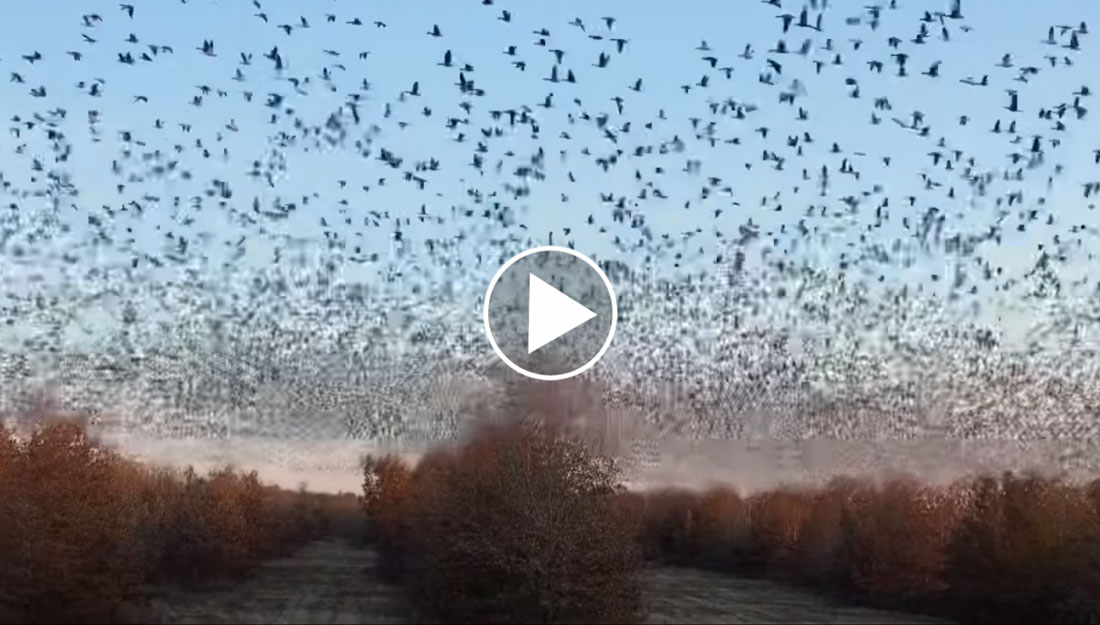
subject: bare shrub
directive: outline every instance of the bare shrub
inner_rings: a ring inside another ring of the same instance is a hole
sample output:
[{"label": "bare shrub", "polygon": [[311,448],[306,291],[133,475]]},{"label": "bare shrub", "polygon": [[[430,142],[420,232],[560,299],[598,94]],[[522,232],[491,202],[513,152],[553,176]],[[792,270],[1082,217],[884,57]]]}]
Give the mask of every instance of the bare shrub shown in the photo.
[{"label": "bare shrub", "polygon": [[[633,622],[638,618],[639,601],[638,578],[640,560],[630,522],[614,497],[619,490],[617,470],[609,459],[593,454],[577,440],[558,436],[550,429],[532,422],[517,425],[491,426],[458,450],[439,450],[421,459],[406,481],[403,465],[385,459],[366,463],[364,501],[383,539],[399,541],[400,548],[386,551],[390,558],[399,553],[410,591],[430,610],[447,621],[510,622]],[[396,492],[386,492],[385,483],[392,485]]]}]

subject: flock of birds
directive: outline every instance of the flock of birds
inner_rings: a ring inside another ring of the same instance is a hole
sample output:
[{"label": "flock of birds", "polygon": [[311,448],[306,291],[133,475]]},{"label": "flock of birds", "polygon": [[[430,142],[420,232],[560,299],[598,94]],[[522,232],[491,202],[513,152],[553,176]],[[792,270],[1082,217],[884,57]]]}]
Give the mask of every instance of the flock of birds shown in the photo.
[{"label": "flock of birds", "polygon": [[[951,61],[983,31],[958,1],[882,0],[875,4],[781,0],[740,4],[752,41],[699,41],[683,50],[650,50],[648,59],[686,58],[628,77],[631,56],[661,45],[631,31],[639,17],[587,16],[543,24],[524,16],[532,8],[502,0],[462,1],[463,31],[423,11],[383,19],[357,4],[252,2],[250,9],[185,0],[178,5],[84,4],[70,19],[79,33],[35,49],[0,52],[8,119],[7,153],[0,157],[0,410],[14,407],[43,379],[75,406],[126,413],[130,427],[195,419],[233,419],[238,432],[317,431],[365,437],[400,436],[411,421],[465,413],[503,376],[480,330],[478,299],[499,264],[522,249],[546,243],[577,247],[604,263],[616,284],[622,313],[615,345],[594,373],[609,385],[608,401],[627,402],[656,430],[694,436],[907,436],[918,430],[958,436],[1095,438],[1100,408],[1093,328],[1100,319],[1094,263],[1100,146],[1086,146],[1093,93],[1086,83],[1089,24],[1082,20],[1038,26],[1028,53],[994,53],[978,73],[958,75]],[[1000,303],[1018,304],[1043,322],[1013,345],[996,322]],[[226,38],[178,31],[190,11],[220,16]],[[941,91],[923,112],[910,101]],[[435,67],[413,65],[428,54]]]}]

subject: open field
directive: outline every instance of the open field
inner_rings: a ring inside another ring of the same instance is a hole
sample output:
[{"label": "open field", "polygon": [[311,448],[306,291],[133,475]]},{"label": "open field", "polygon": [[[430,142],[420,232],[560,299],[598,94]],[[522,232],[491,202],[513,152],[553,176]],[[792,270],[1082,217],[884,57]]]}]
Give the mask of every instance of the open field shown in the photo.
[{"label": "open field", "polygon": [[149,603],[149,618],[158,623],[407,623],[411,614],[399,590],[377,578],[377,554],[373,549],[357,546],[343,540],[329,539],[310,543],[289,557],[268,561],[247,581],[205,591],[160,590]]},{"label": "open field", "polygon": [[[290,557],[266,562],[249,581],[204,592],[161,590],[152,601],[147,615],[157,623],[300,623],[319,624],[362,623],[379,624],[409,622],[413,614],[398,588],[378,579],[378,555],[372,548],[354,545],[342,540],[323,540],[309,544]],[[895,613],[834,605],[820,598],[767,581],[741,579],[698,570],[670,567],[647,568],[644,578],[645,623],[862,623],[913,624],[942,622],[931,619]]]},{"label": "open field", "polygon": [[771,581],[740,578],[695,569],[662,566],[646,569],[643,602],[646,613],[644,623],[809,623],[898,625],[947,622],[926,617],[836,604],[809,593],[792,589]]}]

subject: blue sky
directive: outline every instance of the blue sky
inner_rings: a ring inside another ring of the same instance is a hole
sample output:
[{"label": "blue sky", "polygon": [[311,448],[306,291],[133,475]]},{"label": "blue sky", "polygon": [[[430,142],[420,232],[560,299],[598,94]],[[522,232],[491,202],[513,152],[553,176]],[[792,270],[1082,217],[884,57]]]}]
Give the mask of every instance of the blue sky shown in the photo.
[{"label": "blue sky", "polygon": [[[1099,178],[1091,154],[1100,144],[1091,116],[1073,124],[1047,158],[1066,167],[1048,193],[1045,172],[1018,183],[994,183],[989,198],[971,198],[960,182],[954,201],[921,189],[921,172],[947,180],[926,155],[937,136],[978,159],[982,170],[1001,171],[1013,146],[988,131],[995,119],[1009,120],[1007,88],[1019,88],[1024,153],[1033,133],[1051,136],[1051,122],[1036,118],[1037,108],[1068,100],[1099,60],[1090,34],[1077,52],[1042,45],[1048,25],[1088,23],[1100,29],[1100,6],[1087,0],[1040,3],[1027,1],[963,2],[969,34],[950,22],[952,41],[912,45],[920,13],[947,9],[947,2],[901,2],[899,11],[884,10],[880,28],[870,31],[863,2],[831,2],[812,58],[828,59],[824,39],[830,36],[847,61],[815,76],[807,59],[766,53],[781,35],[775,7],[756,1],[494,3],[442,1],[399,3],[265,1],[266,25],[247,2],[138,2],[132,21],[112,2],[57,1],[20,4],[0,26],[0,67],[23,75],[25,83],[0,82],[6,117],[63,107],[74,152],[67,167],[81,196],[64,201],[57,216],[38,198],[19,199],[21,219],[50,218],[73,224],[71,233],[37,247],[81,254],[81,268],[128,264],[129,253],[83,248],[89,212],[137,199],[147,205],[145,215],[111,219],[110,229],[120,236],[130,226],[136,248],[156,253],[166,230],[185,232],[210,261],[188,261],[201,275],[214,276],[227,242],[249,233],[246,255],[233,268],[243,274],[270,264],[273,241],[235,226],[227,212],[208,204],[200,211],[187,206],[212,177],[231,182],[234,206],[247,211],[255,195],[266,206],[277,196],[294,202],[315,191],[321,196],[271,231],[302,239],[311,264],[325,254],[322,219],[339,224],[342,197],[356,223],[373,211],[414,218],[422,208],[446,221],[408,226],[403,247],[392,240],[392,225],[339,232],[366,251],[430,274],[420,281],[464,280],[476,298],[504,257],[531,245],[570,240],[587,255],[638,262],[643,255],[615,249],[612,239],[637,240],[639,231],[612,221],[598,194],[637,196],[634,169],[665,168],[659,184],[669,199],[648,198],[634,208],[658,238],[703,228],[685,249],[680,271],[669,254],[654,261],[659,271],[673,277],[687,270],[709,270],[716,255],[730,253],[715,231],[734,237],[746,220],[773,230],[813,203],[843,209],[839,198],[878,186],[885,190],[851,216],[813,222],[838,232],[801,251],[830,266],[873,218],[874,204],[884,196],[899,213],[907,195],[920,195],[919,208],[935,204],[948,214],[946,231],[973,231],[993,222],[993,197],[1020,187],[1026,207],[1056,214],[1057,223],[1019,233],[1007,227],[1001,246],[980,251],[992,263],[1018,272],[1036,261],[1036,246],[1072,223],[1096,224],[1079,184]],[[373,158],[363,160],[349,145],[326,151],[285,149],[286,167],[274,189],[250,181],[244,173],[270,152],[272,127],[262,102],[268,92],[282,93],[307,125],[323,124],[364,78],[372,84],[361,117],[382,128],[374,141],[412,162],[436,157],[442,165],[422,192]],[[453,215],[452,208],[471,207],[467,189],[499,190],[517,164],[540,145],[546,151],[546,175],[523,200],[505,200],[525,230]],[[110,163],[119,158],[123,129],[147,144],[133,153],[189,147],[178,159],[194,178],[129,183],[125,194],[116,194]],[[681,137],[685,152],[630,160],[604,174],[591,161],[615,149],[591,125],[566,121],[582,112],[609,114],[612,126],[633,125],[619,140],[624,150]],[[530,104],[542,130],[537,144],[524,132],[492,142],[483,178],[468,165],[479,128],[488,125],[486,111],[518,107]],[[690,118],[710,119],[706,101],[728,98],[760,107],[748,121],[719,120],[717,135],[741,138],[741,144],[710,147],[694,139]],[[47,155],[40,133],[1,143],[0,170],[15,187],[30,188],[30,157]],[[462,116],[455,69],[437,66],[448,48],[481,89],[464,144],[455,143],[443,120]],[[947,274],[950,261],[933,249],[907,273],[895,265],[875,269],[897,279],[926,284],[929,273]],[[816,142],[780,172],[759,161],[762,149],[786,152],[782,138],[806,131]],[[551,30],[550,47],[566,50],[561,70],[574,69],[577,85],[546,83],[554,55],[532,44],[541,27]],[[427,260],[426,239],[448,240],[461,230],[467,236],[452,249],[467,265],[445,269]],[[0,253],[0,274],[17,283],[34,271],[56,280],[58,261],[36,260],[32,267],[16,267],[9,248]],[[795,77],[803,83],[811,119],[801,123],[775,96]],[[910,57],[908,79],[893,77],[886,38],[896,33]],[[826,199],[817,198],[811,181],[799,182],[802,167],[815,171],[828,163],[834,183]],[[923,111],[932,139],[924,139],[889,122],[891,114],[907,119],[913,110]],[[863,171],[859,182],[838,174],[839,157],[825,153],[835,140]],[[371,283],[386,273],[377,264],[345,265],[343,279]],[[119,51],[144,52],[146,43],[174,48],[150,62],[117,63]],[[738,207],[719,194],[704,201],[697,196],[708,175],[732,186]],[[567,23],[578,16],[590,31],[628,39],[623,55]],[[1043,70],[1026,85],[1012,80],[1018,70],[994,67],[1010,51],[1017,66],[1033,65]],[[702,39],[735,72],[729,81],[699,58]],[[756,80],[767,58],[782,59],[785,71],[773,89]],[[894,108],[879,126],[868,125],[873,98],[887,95]],[[902,233],[899,216],[867,236],[887,246]],[[87,110],[101,111],[101,143],[88,141]],[[227,98],[206,95],[201,109],[189,104],[201,84],[228,91]],[[279,77],[262,54],[277,45],[288,67]],[[1071,55],[1076,65],[1050,71],[1043,54]],[[253,54],[244,82],[231,80],[242,52]],[[287,77],[312,78],[308,96],[295,96]],[[105,80],[99,99],[73,85],[98,78]],[[502,51],[513,44],[529,67],[520,73]],[[989,74],[990,88],[967,87],[959,78]],[[509,147],[516,154],[498,177],[491,166]],[[814,32],[795,28],[785,38],[793,49]],[[177,270],[153,271],[144,267],[133,275],[167,280]],[[84,27],[79,16],[95,11],[105,19],[93,29]],[[680,172],[688,158],[703,162],[700,175]],[[887,71],[873,75],[863,61],[883,58]],[[784,213],[760,204],[779,190]],[[937,59],[943,62],[939,79],[919,75]],[[708,89],[679,90],[706,74],[711,78]],[[863,98],[849,99],[846,77],[856,78]],[[191,146],[198,137],[215,155],[205,160]],[[490,241],[510,235],[521,237],[499,252]],[[215,42],[216,58],[195,50],[206,38]],[[552,90],[556,108],[546,111],[535,106]],[[608,68],[592,67],[601,50],[612,54]],[[417,80],[423,96],[397,100]],[[320,74],[328,66],[336,92],[327,92]],[[751,62],[736,57],[749,42],[757,53]],[[45,57],[33,66],[19,57],[37,50]],[[1067,275],[1089,267],[1080,257],[1065,270]],[[752,131],[765,124],[773,129],[766,142]],[[49,97],[33,98],[28,90],[42,85]],[[845,25],[845,16],[863,15],[862,25]],[[624,97],[624,114],[616,115],[614,96]],[[640,77],[645,87],[640,94],[626,88]],[[599,19],[616,15],[613,34]],[[85,54],[79,63],[64,55],[69,49]],[[585,224],[590,213],[608,234]],[[180,210],[167,201],[173,194],[184,198]],[[159,207],[142,199],[145,194],[162,197]],[[497,19],[503,9],[513,13],[510,24]],[[851,51],[851,38],[863,39],[860,51]],[[352,192],[363,183],[373,186],[368,194]],[[254,102],[244,102],[243,89],[255,92]],[[82,32],[99,40],[94,45],[81,41]],[[132,31],[140,40],[136,45],[123,41]],[[192,133],[180,133],[178,123],[191,124]],[[436,23],[444,37],[427,36]],[[289,36],[276,26],[296,25]],[[1032,204],[1046,194],[1046,208]],[[311,28],[297,27],[304,14]],[[345,24],[356,16],[364,26]],[[23,141],[26,153],[12,152]]]}]

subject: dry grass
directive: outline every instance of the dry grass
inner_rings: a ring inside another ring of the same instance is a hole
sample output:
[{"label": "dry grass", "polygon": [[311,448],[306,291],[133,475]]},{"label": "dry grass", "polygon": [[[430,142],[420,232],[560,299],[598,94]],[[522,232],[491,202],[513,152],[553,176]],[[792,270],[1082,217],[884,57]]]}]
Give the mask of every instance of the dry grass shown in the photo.
[{"label": "dry grass", "polygon": [[965,620],[989,622],[1100,622],[1100,481],[1083,487],[1051,479],[1007,474],[936,488],[905,479],[876,484],[841,479],[820,490],[782,488],[744,498],[727,489],[706,492],[668,491],[631,495],[620,503],[643,517],[641,539],[649,557],[743,574],[761,575],[836,592],[851,600],[898,608],[928,610]]},{"label": "dry grass", "polygon": [[227,468],[201,476],[192,471],[180,472],[144,467],[96,444],[80,424],[45,420],[24,438],[0,427],[0,584],[0,621],[122,621],[121,606],[141,597],[148,584],[158,582],[195,582],[243,575],[263,558],[279,554],[326,528],[329,506],[348,507],[349,501],[283,491],[262,484],[255,473],[243,473]]},{"label": "dry grass", "polygon": [[423,609],[449,622],[527,622],[550,623],[585,622],[636,622],[640,616],[639,576],[641,561],[630,520],[615,504],[619,488],[613,464],[575,440],[559,435],[531,422],[525,425],[489,428],[461,449],[431,453],[412,468],[390,457],[365,463],[365,503],[390,570],[399,573]]}]

